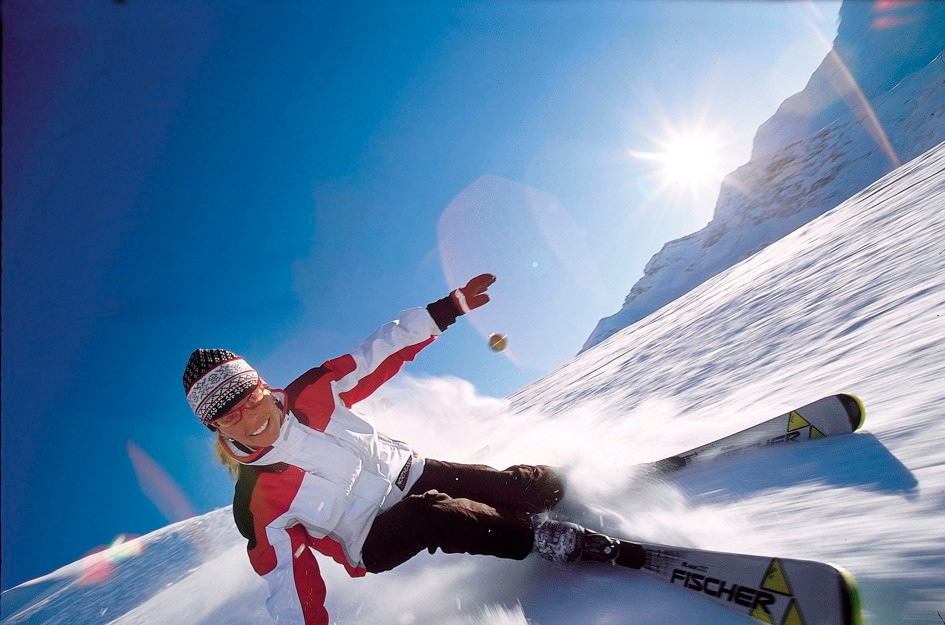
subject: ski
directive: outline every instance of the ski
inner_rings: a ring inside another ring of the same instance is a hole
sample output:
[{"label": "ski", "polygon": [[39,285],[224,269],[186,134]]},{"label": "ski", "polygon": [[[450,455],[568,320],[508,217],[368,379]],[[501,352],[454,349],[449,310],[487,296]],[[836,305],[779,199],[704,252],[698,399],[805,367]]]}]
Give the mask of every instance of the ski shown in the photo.
[{"label": "ski", "polygon": [[628,541],[616,540],[619,549],[615,564],[643,572],[653,578],[770,625],[862,625],[858,592],[854,579],[847,571],[833,565],[814,561],[710,551]]},{"label": "ski", "polygon": [[[609,538],[597,533],[597,553],[585,559],[605,561],[642,572],[650,577],[706,599],[768,625],[862,625],[859,598],[855,580],[848,572],[834,565],[815,561],[711,551]],[[850,393],[829,396],[714,441],[661,460],[641,465],[644,470],[659,477],[704,464],[712,460],[754,450],[853,433],[864,424],[865,408],[860,399]]]},{"label": "ski", "polygon": [[658,475],[670,474],[695,464],[701,464],[714,458],[732,455],[759,448],[790,444],[852,433],[861,427],[865,419],[865,407],[860,399],[850,394],[836,394],[821,399],[730,435],[676,455],[643,465],[644,469]]}]

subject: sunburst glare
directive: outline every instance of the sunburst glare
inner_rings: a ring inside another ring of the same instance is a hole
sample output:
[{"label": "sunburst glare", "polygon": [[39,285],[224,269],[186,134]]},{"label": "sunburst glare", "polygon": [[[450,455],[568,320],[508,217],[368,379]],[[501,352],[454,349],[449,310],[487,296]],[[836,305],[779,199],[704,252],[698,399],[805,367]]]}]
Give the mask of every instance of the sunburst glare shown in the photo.
[{"label": "sunburst glare", "polygon": [[654,193],[659,196],[671,195],[677,199],[691,199],[705,192],[717,189],[724,175],[721,164],[722,141],[717,133],[698,127],[684,129],[680,128],[665,128],[663,137],[654,141],[657,150],[647,152],[631,150],[630,155],[637,159],[651,163],[655,166],[652,173],[655,183]]}]

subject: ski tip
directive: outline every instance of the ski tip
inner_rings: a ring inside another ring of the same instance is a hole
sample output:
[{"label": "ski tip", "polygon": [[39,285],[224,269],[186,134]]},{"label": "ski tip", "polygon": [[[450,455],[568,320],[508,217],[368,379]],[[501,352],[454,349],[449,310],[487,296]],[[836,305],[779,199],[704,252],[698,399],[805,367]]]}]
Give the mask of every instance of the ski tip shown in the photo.
[{"label": "ski tip", "polygon": [[856,396],[852,394],[844,394],[836,395],[843,405],[848,417],[851,427],[851,431],[857,431],[864,424],[866,416],[866,411],[865,406],[862,401]]},{"label": "ski tip", "polygon": [[861,603],[857,584],[851,573],[841,567],[835,565],[831,565],[837,570],[841,578],[844,603],[843,608],[844,613],[843,618],[843,623],[850,625],[863,625]]}]

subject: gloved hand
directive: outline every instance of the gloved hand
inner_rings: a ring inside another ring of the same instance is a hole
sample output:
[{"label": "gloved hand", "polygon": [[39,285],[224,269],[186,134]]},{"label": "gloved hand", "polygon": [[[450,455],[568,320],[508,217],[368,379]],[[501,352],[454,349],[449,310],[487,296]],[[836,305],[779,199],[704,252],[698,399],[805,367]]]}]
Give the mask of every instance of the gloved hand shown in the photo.
[{"label": "gloved hand", "polygon": [[491,298],[484,292],[495,282],[496,278],[493,274],[482,274],[473,278],[463,287],[454,290],[451,294],[451,298],[458,309],[464,314],[487,303]]}]

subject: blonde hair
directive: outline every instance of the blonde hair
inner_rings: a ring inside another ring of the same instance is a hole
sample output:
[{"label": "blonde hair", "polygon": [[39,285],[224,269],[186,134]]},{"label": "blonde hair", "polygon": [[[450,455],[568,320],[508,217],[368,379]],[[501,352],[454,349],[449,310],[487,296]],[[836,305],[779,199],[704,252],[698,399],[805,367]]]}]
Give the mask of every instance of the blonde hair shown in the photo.
[{"label": "blonde hair", "polygon": [[231,479],[235,482],[239,475],[240,463],[232,457],[230,453],[225,447],[225,443],[219,435],[214,440],[214,452],[216,461],[221,465],[226,468]]}]

